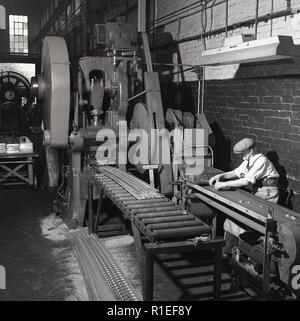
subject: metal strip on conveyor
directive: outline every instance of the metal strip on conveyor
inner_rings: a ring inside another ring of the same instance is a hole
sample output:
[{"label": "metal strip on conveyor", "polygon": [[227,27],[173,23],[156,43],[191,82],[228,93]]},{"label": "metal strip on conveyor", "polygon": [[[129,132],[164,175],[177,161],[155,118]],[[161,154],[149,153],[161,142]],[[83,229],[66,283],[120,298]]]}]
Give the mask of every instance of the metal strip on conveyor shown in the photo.
[{"label": "metal strip on conveyor", "polygon": [[160,198],[161,196],[156,189],[151,186],[140,179],[134,176],[115,167],[109,166],[100,166],[95,162],[90,162],[94,169],[100,174],[95,175],[103,177],[104,174],[106,180],[110,179],[124,188],[128,192],[137,199]]},{"label": "metal strip on conveyor", "polygon": [[[112,167],[105,166],[97,169],[98,173],[95,176],[96,180],[103,189],[105,195],[109,197],[112,201],[139,230],[144,235],[152,242],[167,240],[183,240],[210,233],[210,227],[200,220],[186,211],[176,204],[160,194],[155,192],[160,197],[153,198],[153,188],[149,190],[150,186],[144,182],[138,184],[131,174],[125,173],[117,169]],[[140,190],[139,194],[133,193],[124,187],[129,185],[122,180],[115,179],[115,174],[123,178],[123,174],[126,174],[129,181],[136,183]]]},{"label": "metal strip on conveyor", "polygon": [[75,241],[75,251],[78,262],[83,274],[90,298],[95,301],[136,301],[141,299],[134,289],[130,282],[105,247],[104,242],[94,234],[88,234],[86,229],[78,232],[72,232],[71,235]]}]

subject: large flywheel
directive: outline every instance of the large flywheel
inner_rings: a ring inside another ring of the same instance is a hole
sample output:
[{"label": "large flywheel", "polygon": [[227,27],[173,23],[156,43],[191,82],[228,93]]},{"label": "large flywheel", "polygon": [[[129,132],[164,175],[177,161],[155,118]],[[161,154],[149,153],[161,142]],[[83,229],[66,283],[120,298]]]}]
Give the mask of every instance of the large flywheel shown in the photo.
[{"label": "large flywheel", "polygon": [[53,148],[64,148],[68,146],[69,128],[70,104],[70,66],[67,47],[65,40],[61,37],[45,37],[43,41],[41,63],[41,75],[32,80],[32,88],[33,92],[39,99],[43,101],[43,111],[44,137],[46,145]]},{"label": "large flywheel", "polygon": [[43,41],[41,61],[41,75],[33,79],[31,84],[32,94],[42,101],[43,105],[43,116],[44,138],[48,178],[48,187],[53,187],[57,186],[59,177],[59,159],[58,150],[63,149],[68,147],[69,132],[70,102],[70,66],[67,47],[65,40],[61,37],[45,37]]},{"label": "large flywheel", "polygon": [[6,71],[0,73],[0,109],[1,117],[0,130],[11,130],[16,131],[23,128],[24,130],[26,123],[29,103],[30,93],[30,84],[28,80],[22,75],[16,72],[12,71]]}]

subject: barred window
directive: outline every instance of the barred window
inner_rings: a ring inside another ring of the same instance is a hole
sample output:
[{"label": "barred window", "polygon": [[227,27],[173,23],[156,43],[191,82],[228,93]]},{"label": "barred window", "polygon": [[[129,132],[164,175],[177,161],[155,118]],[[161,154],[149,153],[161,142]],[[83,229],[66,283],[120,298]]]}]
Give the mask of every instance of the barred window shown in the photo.
[{"label": "barred window", "polygon": [[9,23],[10,45],[10,53],[19,53],[28,54],[28,18],[27,16],[15,15],[9,15]]}]

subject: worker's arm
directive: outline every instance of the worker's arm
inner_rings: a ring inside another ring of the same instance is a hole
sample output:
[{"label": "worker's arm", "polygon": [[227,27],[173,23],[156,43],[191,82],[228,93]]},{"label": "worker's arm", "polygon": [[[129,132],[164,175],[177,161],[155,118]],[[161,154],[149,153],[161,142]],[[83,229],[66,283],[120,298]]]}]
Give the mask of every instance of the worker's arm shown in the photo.
[{"label": "worker's arm", "polygon": [[221,178],[227,180],[233,179],[233,178],[237,177],[235,171],[236,170],[233,170],[231,171],[219,174],[216,175],[212,177],[209,181],[209,185],[213,185],[215,183],[219,182],[219,181]]},{"label": "worker's arm", "polygon": [[215,189],[220,190],[220,189],[233,188],[243,187],[251,185],[251,182],[248,180],[244,178],[239,178],[239,179],[223,182],[216,182],[215,187]]}]

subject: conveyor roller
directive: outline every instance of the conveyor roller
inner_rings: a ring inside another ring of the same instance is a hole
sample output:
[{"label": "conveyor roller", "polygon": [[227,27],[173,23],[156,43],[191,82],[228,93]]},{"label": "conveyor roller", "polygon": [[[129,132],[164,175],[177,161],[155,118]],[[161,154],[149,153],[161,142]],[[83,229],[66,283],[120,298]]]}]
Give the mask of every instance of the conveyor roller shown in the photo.
[{"label": "conveyor roller", "polygon": [[107,195],[113,202],[138,229],[144,235],[152,242],[167,240],[184,240],[204,234],[210,234],[210,227],[197,218],[186,211],[160,194],[148,184],[133,176],[114,167],[106,166],[93,165],[99,173],[95,175],[96,181],[103,190],[105,195]]}]

